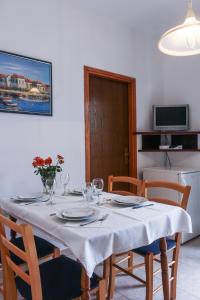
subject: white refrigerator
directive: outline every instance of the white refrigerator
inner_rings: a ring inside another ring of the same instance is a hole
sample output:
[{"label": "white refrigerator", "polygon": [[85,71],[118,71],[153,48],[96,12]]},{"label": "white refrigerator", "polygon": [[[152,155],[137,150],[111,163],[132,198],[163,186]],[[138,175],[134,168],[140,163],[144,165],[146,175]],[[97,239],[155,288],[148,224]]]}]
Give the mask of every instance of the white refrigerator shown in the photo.
[{"label": "white refrigerator", "polygon": [[[183,243],[199,235],[200,235],[200,170],[196,170],[187,168],[173,167],[171,169],[167,169],[163,167],[152,167],[143,169],[143,180],[162,180],[179,183],[185,185],[191,185],[191,190],[187,208],[187,212],[190,214],[192,221],[193,233],[187,234],[189,233],[182,233],[182,243]],[[165,189],[156,189],[156,191],[152,189],[153,190],[148,192],[150,196],[160,196],[166,198],[179,200],[180,196],[178,192],[172,191]]]}]

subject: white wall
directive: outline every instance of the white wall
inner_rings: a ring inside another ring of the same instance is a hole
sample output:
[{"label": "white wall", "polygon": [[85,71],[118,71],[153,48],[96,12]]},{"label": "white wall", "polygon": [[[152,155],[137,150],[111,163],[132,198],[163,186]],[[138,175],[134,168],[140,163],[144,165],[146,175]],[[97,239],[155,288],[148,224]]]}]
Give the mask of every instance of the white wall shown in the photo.
[{"label": "white wall", "polygon": [[[170,56],[162,55],[163,73],[163,104],[189,104],[190,110],[190,130],[200,130],[200,82],[199,77],[200,63],[200,59],[199,55],[190,57],[174,57]],[[173,165],[184,167],[192,167],[200,170],[200,153],[189,152],[187,153],[174,153],[169,155]]]},{"label": "white wall", "polygon": [[[145,94],[145,98],[139,99],[141,98],[137,98],[137,104],[139,108],[137,115],[138,117],[138,130],[145,131],[152,130],[152,105],[158,104],[162,104],[163,100],[164,89],[163,78],[163,70],[164,72],[162,57],[157,47],[157,37],[153,31],[152,31],[150,25],[149,28],[144,28],[145,32],[142,36],[145,36],[145,43],[143,46],[145,49],[147,64],[146,70],[148,78],[147,81],[147,87],[141,80],[141,89]],[[164,164],[164,153],[142,152],[144,153],[138,153],[138,171],[141,176],[143,167],[159,166]],[[138,136],[138,149],[142,148],[141,147],[141,136]]]},{"label": "white wall", "polygon": [[[176,19],[174,19],[170,24],[170,20],[164,19],[160,26],[149,28],[149,35],[147,53],[148,51],[149,61],[152,64],[147,68],[151,71],[149,82],[151,87],[149,95],[150,99],[148,100],[153,104],[189,104],[190,108],[190,130],[200,130],[200,82],[199,78],[200,62],[200,55],[188,57],[178,57],[168,56],[158,51],[157,46],[158,41],[162,33],[174,25],[182,22],[181,17]],[[200,169],[200,153],[189,152],[185,153],[178,152],[180,153],[173,153],[169,154],[173,166],[174,165],[184,167],[188,167]],[[164,163],[161,156],[161,162],[157,153],[152,154],[152,160],[155,160],[155,165]],[[199,137],[199,148],[200,146],[200,135]],[[147,161],[143,164],[147,166]]]},{"label": "white wall", "polygon": [[[85,170],[84,128],[83,75],[83,66],[86,65],[112,71],[137,78],[137,99],[138,129],[148,128],[150,121],[150,109],[154,99],[154,94],[158,98],[160,88],[159,84],[154,91],[151,84],[152,76],[150,68],[152,63],[147,55],[149,41],[141,33],[136,34],[123,25],[115,23],[111,20],[99,15],[95,15],[90,11],[79,10],[77,5],[73,5],[73,1],[59,0],[36,0],[32,1],[22,0],[18,1],[12,0],[1,0],[0,19],[1,41],[1,49],[12,52],[52,61],[53,65],[53,117],[0,113],[0,138],[1,142],[0,169],[0,191],[1,195],[18,193],[24,191],[33,191],[41,189],[40,177],[33,175],[32,158],[36,155],[46,156],[51,155],[55,157],[57,153],[63,154],[65,158],[65,165],[71,176],[71,185],[80,185],[84,178]],[[145,165],[153,165],[153,155],[139,155],[138,169]],[[159,77],[154,79],[156,84]],[[154,56],[153,50],[150,56]]]}]

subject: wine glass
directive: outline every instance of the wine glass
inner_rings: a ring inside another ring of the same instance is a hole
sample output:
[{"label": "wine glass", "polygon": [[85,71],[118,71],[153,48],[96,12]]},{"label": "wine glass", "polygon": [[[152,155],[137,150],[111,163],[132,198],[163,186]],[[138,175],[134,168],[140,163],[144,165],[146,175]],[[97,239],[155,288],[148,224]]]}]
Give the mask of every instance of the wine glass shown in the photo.
[{"label": "wine glass", "polygon": [[94,178],[92,182],[92,183],[94,187],[95,192],[98,197],[98,204],[100,204],[100,201],[99,197],[102,193],[104,186],[104,182],[102,178]]},{"label": "wine glass", "polygon": [[54,178],[48,178],[47,177],[46,182],[47,191],[49,195],[49,201],[47,203],[48,205],[52,205],[55,204],[52,199],[53,199],[53,196],[56,184],[56,179]]},{"label": "wine glass", "polygon": [[62,195],[64,196],[69,194],[66,192],[66,188],[70,180],[70,176],[69,173],[61,173],[60,179],[62,186],[63,184],[64,190],[64,191]]}]

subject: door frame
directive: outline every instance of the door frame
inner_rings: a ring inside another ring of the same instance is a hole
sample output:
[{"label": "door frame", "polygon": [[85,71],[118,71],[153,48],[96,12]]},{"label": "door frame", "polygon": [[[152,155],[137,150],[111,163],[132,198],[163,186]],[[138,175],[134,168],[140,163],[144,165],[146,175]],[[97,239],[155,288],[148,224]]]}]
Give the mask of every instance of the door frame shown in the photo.
[{"label": "door frame", "polygon": [[91,181],[90,174],[91,157],[90,156],[90,110],[89,112],[90,106],[90,99],[89,86],[90,76],[94,76],[107,79],[111,79],[111,80],[123,82],[128,84],[128,100],[129,122],[129,176],[137,178],[137,141],[135,131],[136,133],[136,79],[134,78],[103,70],[86,66],[84,66],[84,101],[85,123],[85,173],[86,181]]}]

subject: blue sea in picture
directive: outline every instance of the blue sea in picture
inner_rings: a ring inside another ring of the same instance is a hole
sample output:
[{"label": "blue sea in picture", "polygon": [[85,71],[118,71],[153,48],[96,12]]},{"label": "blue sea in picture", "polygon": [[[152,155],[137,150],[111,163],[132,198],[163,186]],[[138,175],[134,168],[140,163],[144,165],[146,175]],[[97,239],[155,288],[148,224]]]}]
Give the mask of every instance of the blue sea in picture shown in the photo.
[{"label": "blue sea in picture", "polygon": [[0,100],[0,110],[6,111],[10,111],[17,112],[25,113],[25,112],[29,113],[48,114],[46,115],[50,114],[51,111],[50,102],[48,99],[44,101],[35,101],[28,99],[24,99],[26,98],[21,99],[17,97],[14,98],[13,97],[11,102],[6,104]]}]

